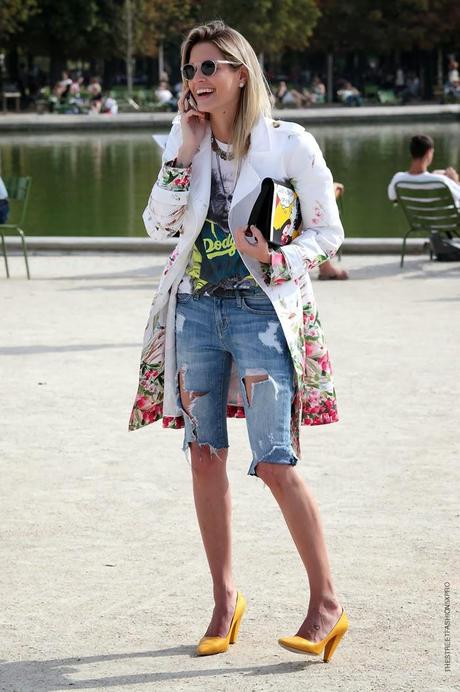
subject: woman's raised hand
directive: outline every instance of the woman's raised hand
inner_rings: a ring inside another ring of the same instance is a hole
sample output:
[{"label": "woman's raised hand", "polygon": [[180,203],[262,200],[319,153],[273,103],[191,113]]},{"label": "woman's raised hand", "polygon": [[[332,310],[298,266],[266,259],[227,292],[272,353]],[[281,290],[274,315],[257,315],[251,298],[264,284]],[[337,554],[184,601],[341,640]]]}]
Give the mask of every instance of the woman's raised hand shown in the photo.
[{"label": "woman's raised hand", "polygon": [[202,141],[207,129],[207,121],[206,114],[195,109],[189,104],[188,97],[189,93],[188,89],[179,99],[178,104],[178,108],[181,115],[182,143],[176,158],[177,165],[181,164],[185,166],[189,166]]}]

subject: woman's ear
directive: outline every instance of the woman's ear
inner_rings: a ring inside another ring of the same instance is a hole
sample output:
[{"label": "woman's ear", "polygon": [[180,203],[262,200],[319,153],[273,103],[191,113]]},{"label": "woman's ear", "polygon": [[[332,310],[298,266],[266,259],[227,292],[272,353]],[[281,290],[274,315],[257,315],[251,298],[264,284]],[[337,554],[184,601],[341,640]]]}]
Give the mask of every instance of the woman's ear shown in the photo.
[{"label": "woman's ear", "polygon": [[244,67],[240,69],[239,87],[242,88],[246,85],[248,77],[248,73],[246,67],[245,69]]}]

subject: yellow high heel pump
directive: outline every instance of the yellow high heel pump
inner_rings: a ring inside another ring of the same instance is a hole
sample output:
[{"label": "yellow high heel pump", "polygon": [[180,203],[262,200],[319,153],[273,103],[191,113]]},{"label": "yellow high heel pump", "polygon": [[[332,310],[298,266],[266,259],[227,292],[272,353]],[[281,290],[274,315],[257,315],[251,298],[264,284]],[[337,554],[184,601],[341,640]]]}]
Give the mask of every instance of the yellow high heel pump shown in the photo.
[{"label": "yellow high heel pump", "polygon": [[323,640],[316,642],[312,642],[299,636],[285,637],[279,639],[278,643],[284,648],[295,653],[311,655],[320,655],[324,648],[324,662],[330,661],[342,638],[348,629],[349,622],[345,612],[342,608],[342,614],[334,627]]},{"label": "yellow high heel pump", "polygon": [[234,614],[226,637],[222,637],[204,636],[200,641],[197,647],[196,652],[198,656],[218,654],[227,651],[230,645],[236,642],[242,618],[247,606],[246,600],[242,594],[238,591]]}]

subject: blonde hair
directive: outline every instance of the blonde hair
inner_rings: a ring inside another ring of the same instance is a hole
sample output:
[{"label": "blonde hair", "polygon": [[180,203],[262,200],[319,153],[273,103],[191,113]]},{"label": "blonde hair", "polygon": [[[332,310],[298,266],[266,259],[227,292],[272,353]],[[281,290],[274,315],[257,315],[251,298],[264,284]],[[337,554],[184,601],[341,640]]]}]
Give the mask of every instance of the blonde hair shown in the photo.
[{"label": "blonde hair", "polygon": [[[272,113],[272,107],[270,99],[270,88],[253,48],[245,38],[237,31],[226,25],[220,20],[215,20],[194,28],[188,34],[181,46],[181,67],[189,62],[192,48],[198,43],[207,42],[213,43],[221,52],[226,60],[237,62],[237,66],[228,66],[235,70],[242,66],[246,67],[248,75],[245,85],[241,90],[239,103],[234,122],[232,146],[233,154],[236,159],[242,158],[247,154],[250,144],[250,132],[261,115],[271,117]],[[183,79],[185,88],[188,80]]]}]

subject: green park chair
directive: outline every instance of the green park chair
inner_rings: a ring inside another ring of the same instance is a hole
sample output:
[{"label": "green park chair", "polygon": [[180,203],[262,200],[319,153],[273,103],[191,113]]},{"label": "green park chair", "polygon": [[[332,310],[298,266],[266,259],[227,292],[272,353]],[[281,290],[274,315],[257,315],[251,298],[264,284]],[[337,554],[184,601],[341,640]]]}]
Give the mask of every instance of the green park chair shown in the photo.
[{"label": "green park chair", "polygon": [[379,103],[383,105],[397,105],[401,103],[401,99],[393,90],[389,89],[379,89],[377,92],[377,98]]},{"label": "green park chair", "polygon": [[[336,199],[337,204],[341,220],[343,220],[344,207],[344,203],[343,199],[344,195],[342,192]],[[342,257],[342,245],[337,252],[337,257],[338,261],[341,261]]]},{"label": "green park chair", "polygon": [[[410,228],[403,238],[400,267],[403,267],[407,237],[412,233],[422,233],[431,240],[434,234],[445,235],[450,239],[454,236],[460,237],[460,212],[456,205],[450,189],[442,181],[424,182],[398,182],[395,186],[397,201],[403,210]],[[430,241],[430,259],[433,257],[433,249]]]},{"label": "green park chair", "polygon": [[11,209],[10,213],[15,221],[11,223],[0,224],[0,232],[6,272],[6,277],[10,278],[6,245],[5,240],[5,234],[14,233],[18,233],[21,238],[23,253],[25,261],[27,274],[27,278],[31,279],[28,260],[27,248],[24,231],[22,230],[27,210],[31,181],[31,177],[10,177],[3,180],[8,193],[8,198],[11,203]]}]

